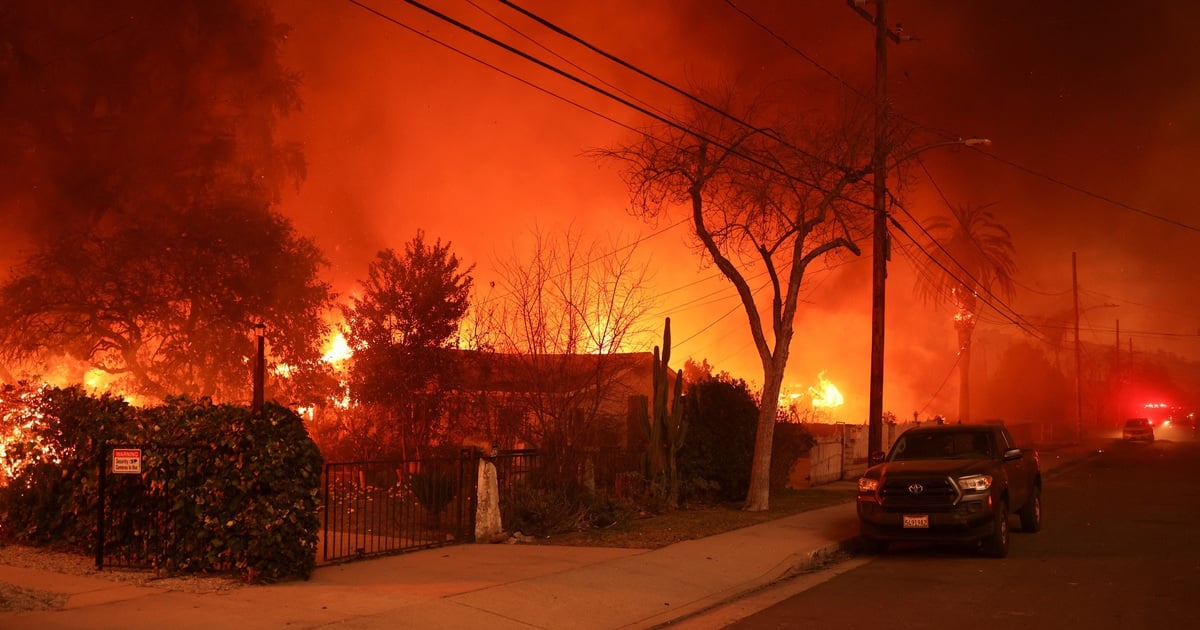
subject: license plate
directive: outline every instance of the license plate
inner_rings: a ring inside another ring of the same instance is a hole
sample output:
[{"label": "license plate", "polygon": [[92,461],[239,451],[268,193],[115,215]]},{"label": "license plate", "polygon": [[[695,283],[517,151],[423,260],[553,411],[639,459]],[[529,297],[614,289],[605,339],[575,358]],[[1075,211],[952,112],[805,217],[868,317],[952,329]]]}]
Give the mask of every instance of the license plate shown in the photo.
[{"label": "license plate", "polygon": [[929,515],[903,515],[903,528],[929,528]]}]

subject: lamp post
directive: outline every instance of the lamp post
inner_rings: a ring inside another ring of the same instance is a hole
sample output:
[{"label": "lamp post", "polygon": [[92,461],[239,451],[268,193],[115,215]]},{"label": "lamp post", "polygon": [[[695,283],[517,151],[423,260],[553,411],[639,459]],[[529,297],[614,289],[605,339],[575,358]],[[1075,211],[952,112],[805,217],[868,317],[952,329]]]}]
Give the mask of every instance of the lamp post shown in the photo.
[{"label": "lamp post", "polygon": [[[886,267],[890,251],[887,228],[886,187],[890,149],[887,136],[889,112],[886,81],[888,40],[898,43],[914,39],[898,30],[889,27],[887,21],[887,0],[873,0],[876,8],[874,15],[865,9],[868,0],[847,0],[847,5],[874,26],[875,58],[875,81],[874,90],[875,112],[874,145],[871,164],[873,175],[873,250],[871,347],[868,434],[868,453],[873,454],[882,450],[884,326]],[[893,165],[934,147],[950,145],[982,146],[991,145],[990,140],[980,138],[960,139],[918,147],[893,161]]]},{"label": "lamp post", "polygon": [[254,329],[256,340],[256,357],[253,376],[253,387],[252,410],[257,413],[262,410],[264,399],[265,369],[265,324],[259,322],[254,325]]},{"label": "lamp post", "polygon": [[[889,168],[884,150],[876,149],[876,159],[881,165],[875,169],[874,200],[872,297],[871,344],[868,423],[868,453],[875,453],[883,450],[883,387],[885,318],[887,262],[891,252],[887,227],[888,217],[886,206],[886,179]],[[903,154],[894,160],[892,167],[923,152],[938,147],[958,145],[969,146],[991,146],[991,140],[984,138],[959,138],[959,139],[923,145]]]}]

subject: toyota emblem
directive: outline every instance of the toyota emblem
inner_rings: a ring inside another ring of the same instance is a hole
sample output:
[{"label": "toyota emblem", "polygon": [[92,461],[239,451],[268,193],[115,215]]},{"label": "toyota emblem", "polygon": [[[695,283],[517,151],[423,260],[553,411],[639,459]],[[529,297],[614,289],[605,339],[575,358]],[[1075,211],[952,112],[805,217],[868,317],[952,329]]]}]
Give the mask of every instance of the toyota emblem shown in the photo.
[{"label": "toyota emblem", "polygon": [[922,484],[916,483],[912,483],[907,486],[908,492],[913,495],[919,495],[924,493],[925,488]]}]

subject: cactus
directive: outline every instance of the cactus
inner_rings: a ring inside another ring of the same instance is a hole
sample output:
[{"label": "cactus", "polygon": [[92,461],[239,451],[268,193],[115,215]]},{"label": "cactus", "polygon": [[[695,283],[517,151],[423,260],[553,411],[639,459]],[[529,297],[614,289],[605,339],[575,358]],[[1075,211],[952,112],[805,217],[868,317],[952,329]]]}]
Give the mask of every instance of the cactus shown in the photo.
[{"label": "cactus", "polygon": [[[683,382],[682,371],[673,373],[668,366],[671,352],[670,319],[666,318],[662,349],[655,347],[652,371],[653,401],[652,413],[643,410],[642,417],[648,440],[646,457],[647,477],[666,492],[670,506],[678,504],[679,480],[677,464],[677,455],[686,437],[687,425],[683,418],[682,394]],[[669,381],[673,375],[675,379],[674,385]]]}]

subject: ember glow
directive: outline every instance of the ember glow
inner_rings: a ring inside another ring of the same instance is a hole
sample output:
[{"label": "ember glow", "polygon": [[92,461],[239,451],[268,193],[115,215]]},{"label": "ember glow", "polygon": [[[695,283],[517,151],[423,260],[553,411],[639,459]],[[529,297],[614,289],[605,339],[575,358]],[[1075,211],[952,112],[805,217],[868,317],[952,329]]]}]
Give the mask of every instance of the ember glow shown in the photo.
[{"label": "ember glow", "polygon": [[[1078,252],[1078,290],[1085,302],[1120,302],[1119,325],[1092,312],[1081,324],[1082,346],[1108,348],[1119,331],[1124,366],[1160,351],[1200,360],[1200,292],[1185,290],[1199,267],[1189,173],[1200,171],[1199,101],[1191,77],[1200,42],[1192,34],[1200,2],[1100,0],[1084,29],[1047,29],[1044,25],[1079,23],[1074,3],[894,3],[888,14],[921,42],[889,48],[888,98],[898,117],[965,137],[988,136],[995,146],[935,149],[888,182],[891,192],[922,221],[953,203],[996,204],[997,216],[1010,231],[1018,258],[1016,322],[985,306],[973,312],[948,313],[912,299],[914,247],[898,232],[889,269],[884,407],[901,415],[947,413],[956,406],[957,384],[947,380],[960,350],[953,326],[975,327],[972,404],[987,408],[1006,401],[1027,370],[1010,369],[1012,383],[993,387],[1009,348],[1027,342],[1055,360],[1071,349],[1069,320],[1073,254]],[[273,0],[274,17],[289,27],[281,61],[299,76],[302,108],[284,121],[281,136],[304,147],[308,175],[283,191],[279,207],[304,235],[313,235],[331,262],[328,281],[340,292],[358,284],[374,252],[403,244],[418,228],[451,241],[482,287],[499,278],[493,260],[538,222],[553,230],[570,221],[596,235],[609,231],[640,238],[658,270],[653,290],[664,298],[650,325],[672,317],[676,357],[708,360],[715,368],[759,386],[763,373],[734,290],[692,251],[685,211],[649,226],[627,215],[629,192],[614,170],[581,156],[589,149],[621,142],[647,119],[566,81],[546,81],[525,62],[449,25],[391,3],[375,3],[391,20],[350,3]],[[738,77],[738,98],[803,100],[815,113],[844,105],[853,89],[870,93],[874,68],[871,29],[844,3],[771,0],[701,3],[616,0],[600,3],[531,0],[520,4],[638,68],[690,91],[697,77]],[[846,260],[814,262],[805,275],[806,303],[798,312],[786,379],[802,399],[811,374],[828,367],[848,393],[868,391],[870,257]],[[574,47],[494,3],[445,3],[451,17],[519,48],[532,50],[525,36],[547,49],[533,51],[579,75],[603,76],[655,111],[676,111],[683,100]],[[0,212],[9,227],[0,234],[5,269],[27,243],[15,227],[60,221],[55,204],[38,201],[65,193],[27,185],[49,159],[27,160],[0,181]],[[867,397],[830,392],[820,383],[810,388],[812,409],[836,409],[848,422],[866,419]],[[112,377],[75,369],[68,378],[46,380],[109,391]],[[336,367],[351,351],[339,335],[323,356]],[[915,222],[897,207],[893,217],[916,235]],[[1088,40],[1097,32],[1122,34],[1098,47]],[[1096,369],[1108,366],[1107,354],[1084,354]],[[77,50],[103,49],[103,40],[71,43]],[[601,336],[594,346],[610,352],[611,340]]]},{"label": "ember glow", "polygon": [[343,334],[339,331],[331,341],[327,349],[322,358],[323,361],[332,365],[339,365],[352,356],[352,351]]},{"label": "ember glow", "polygon": [[841,406],[845,403],[845,399],[837,387],[830,381],[826,378],[824,370],[818,374],[818,384],[808,389],[811,402],[813,408],[819,410],[831,410]]},{"label": "ember glow", "polygon": [[60,457],[53,447],[43,441],[38,430],[46,421],[31,405],[31,398],[39,394],[38,390],[16,390],[0,393],[0,487],[6,486],[11,479],[17,476],[28,466],[39,461],[54,463],[60,462]]}]

